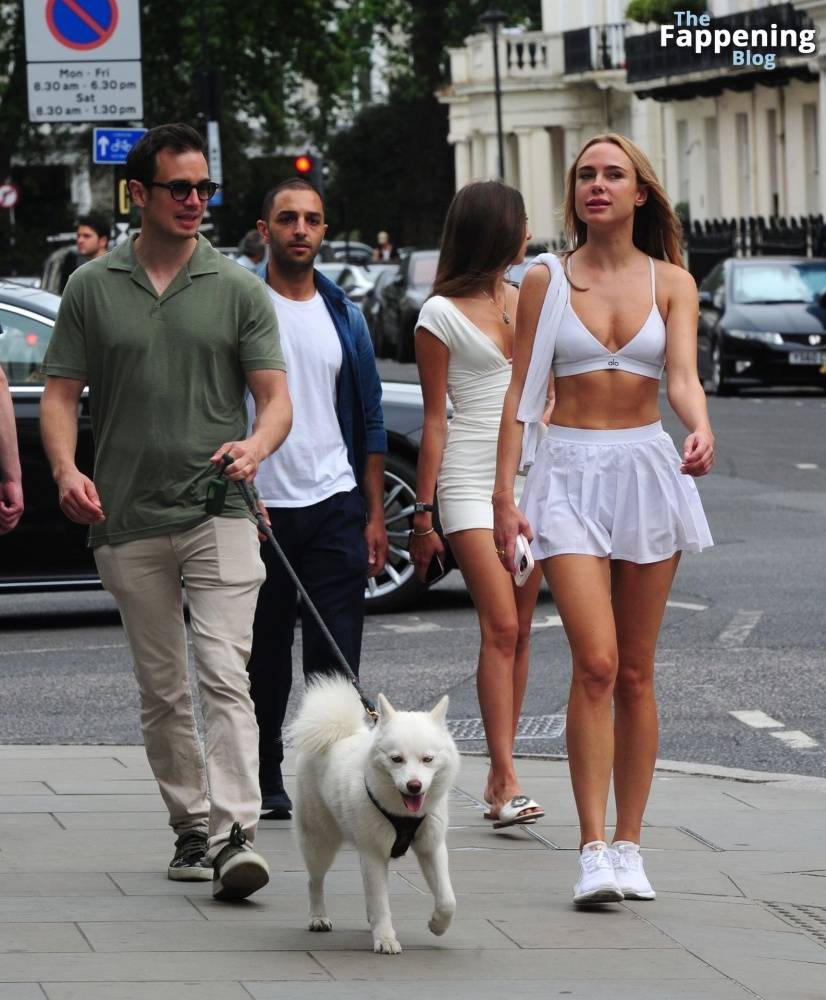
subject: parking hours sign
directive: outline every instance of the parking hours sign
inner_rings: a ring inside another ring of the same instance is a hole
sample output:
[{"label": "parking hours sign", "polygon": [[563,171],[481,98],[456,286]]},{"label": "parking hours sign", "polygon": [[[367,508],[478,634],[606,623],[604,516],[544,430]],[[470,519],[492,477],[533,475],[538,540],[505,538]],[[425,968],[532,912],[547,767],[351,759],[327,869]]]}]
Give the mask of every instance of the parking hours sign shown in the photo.
[{"label": "parking hours sign", "polygon": [[142,120],[143,114],[139,12],[139,0],[24,0],[26,48],[28,64],[29,119],[34,122],[57,121],[77,122]]}]

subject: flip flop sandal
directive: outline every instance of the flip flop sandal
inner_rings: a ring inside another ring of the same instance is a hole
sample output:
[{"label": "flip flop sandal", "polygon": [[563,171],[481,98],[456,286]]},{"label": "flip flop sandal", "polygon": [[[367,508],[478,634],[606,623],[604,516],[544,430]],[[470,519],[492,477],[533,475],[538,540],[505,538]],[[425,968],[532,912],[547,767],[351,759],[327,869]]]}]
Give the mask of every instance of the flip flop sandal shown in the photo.
[{"label": "flip flop sandal", "polygon": [[[493,829],[500,829],[518,825],[532,825],[540,818],[544,817],[545,813],[541,806],[532,799],[524,795],[517,795],[499,809],[499,817],[493,821]],[[538,810],[524,815],[528,809]]]}]

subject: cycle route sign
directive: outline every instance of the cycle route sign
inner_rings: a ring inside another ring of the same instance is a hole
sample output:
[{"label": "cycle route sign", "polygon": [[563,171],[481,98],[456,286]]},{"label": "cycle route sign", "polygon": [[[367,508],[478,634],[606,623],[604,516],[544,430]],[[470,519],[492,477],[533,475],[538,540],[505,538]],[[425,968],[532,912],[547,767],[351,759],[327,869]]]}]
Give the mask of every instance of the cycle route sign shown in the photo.
[{"label": "cycle route sign", "polygon": [[26,50],[28,66],[29,119],[34,122],[141,121],[143,114],[139,0],[24,0]]}]

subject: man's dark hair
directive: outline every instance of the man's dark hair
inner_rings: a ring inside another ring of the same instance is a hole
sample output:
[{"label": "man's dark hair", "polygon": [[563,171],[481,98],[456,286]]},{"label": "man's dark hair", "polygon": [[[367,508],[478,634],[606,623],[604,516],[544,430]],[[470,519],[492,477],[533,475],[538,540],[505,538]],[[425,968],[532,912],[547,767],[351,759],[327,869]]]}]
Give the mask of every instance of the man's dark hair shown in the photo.
[{"label": "man's dark hair", "polygon": [[137,180],[146,186],[153,181],[156,171],[156,154],[167,149],[178,154],[191,151],[205,154],[204,140],[196,130],[184,123],[174,123],[157,126],[148,130],[130,150],[126,160],[126,181]]},{"label": "man's dark hair", "polygon": [[266,222],[269,218],[273,203],[278,195],[285,190],[307,190],[316,194],[320,199],[323,213],[326,215],[326,207],[322,195],[308,180],[298,177],[293,177],[282,182],[267,192],[262,203],[262,212],[261,219]]},{"label": "man's dark hair", "polygon": [[111,233],[111,225],[108,219],[99,213],[89,213],[79,217],[76,224],[77,228],[84,226],[90,228],[95,231],[98,237],[105,237],[109,240]]}]

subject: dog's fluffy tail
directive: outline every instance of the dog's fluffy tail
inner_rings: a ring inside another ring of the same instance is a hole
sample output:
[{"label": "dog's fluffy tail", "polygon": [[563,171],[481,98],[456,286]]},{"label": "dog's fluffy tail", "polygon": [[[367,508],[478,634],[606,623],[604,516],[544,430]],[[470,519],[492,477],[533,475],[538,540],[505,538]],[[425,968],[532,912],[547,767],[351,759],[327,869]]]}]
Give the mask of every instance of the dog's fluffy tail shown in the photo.
[{"label": "dog's fluffy tail", "polygon": [[351,683],[344,678],[332,678],[324,677],[309,684],[297,715],[287,730],[287,736],[293,747],[300,752],[312,754],[327,751],[334,743],[361,732],[366,728],[364,710],[359,697]]}]

